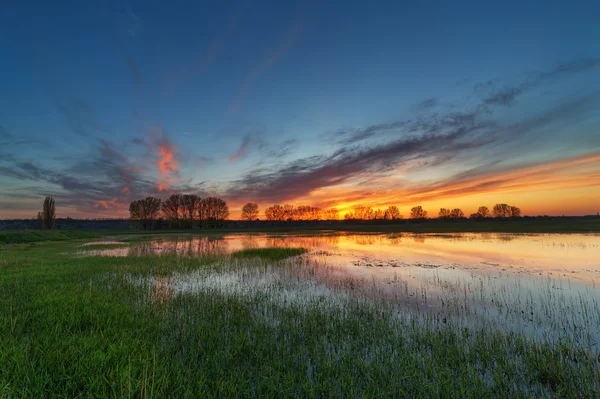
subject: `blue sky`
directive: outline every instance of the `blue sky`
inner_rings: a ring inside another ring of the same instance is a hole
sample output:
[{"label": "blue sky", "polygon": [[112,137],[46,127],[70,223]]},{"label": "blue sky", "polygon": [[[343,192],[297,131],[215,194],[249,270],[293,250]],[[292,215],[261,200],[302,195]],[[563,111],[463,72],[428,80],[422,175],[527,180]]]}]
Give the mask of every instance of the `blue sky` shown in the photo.
[{"label": "blue sky", "polygon": [[[180,191],[223,196],[235,207],[249,200],[264,205],[281,202],[345,207],[393,202],[393,198],[404,198],[399,205],[445,198],[464,207],[471,206],[468,189],[440,191],[439,182],[456,181],[468,171],[483,170],[490,176],[588,155],[585,171],[572,169],[573,175],[595,178],[594,157],[600,150],[600,50],[599,3],[595,2],[314,2],[262,2],[240,1],[170,3],[155,1],[133,2],[22,2],[5,6],[0,17],[0,89],[0,218],[34,215],[43,195],[53,195],[63,216],[118,216],[131,198]],[[568,188],[581,195],[568,199],[569,206],[553,202],[540,206],[539,212],[574,213],[596,212],[590,200],[600,192],[593,183],[569,185],[554,172],[547,172],[538,193]],[[492,193],[507,193],[508,199],[521,192],[524,203],[533,202],[520,187],[488,185]],[[161,147],[173,154],[173,163],[166,173],[160,173]]]}]

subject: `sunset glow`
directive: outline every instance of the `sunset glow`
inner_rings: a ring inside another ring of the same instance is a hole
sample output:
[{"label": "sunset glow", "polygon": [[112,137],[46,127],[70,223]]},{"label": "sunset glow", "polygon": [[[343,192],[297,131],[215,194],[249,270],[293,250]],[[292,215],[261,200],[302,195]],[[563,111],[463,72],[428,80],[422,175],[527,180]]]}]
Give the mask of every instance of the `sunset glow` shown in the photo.
[{"label": "sunset glow", "polygon": [[[467,216],[481,206],[508,203],[520,207],[524,215],[587,215],[600,213],[600,91],[600,55],[595,47],[599,39],[594,13],[558,12],[538,18],[541,9],[524,5],[530,17],[516,20],[500,3],[484,10],[479,4],[462,13],[395,6],[386,11],[372,8],[370,18],[362,18],[365,5],[341,9],[328,4],[314,10],[284,6],[224,9],[214,15],[202,13],[205,25],[186,13],[168,18],[150,4],[135,18],[101,6],[76,9],[96,24],[93,30],[82,32],[71,18],[73,13],[42,7],[49,16],[45,21],[34,18],[24,9],[15,11],[23,25],[6,31],[10,43],[5,70],[7,94],[0,102],[0,218],[35,218],[45,195],[54,196],[59,217],[85,218],[127,217],[130,202],[150,196],[164,199],[174,193],[223,198],[228,203],[232,220],[240,217],[241,207],[248,202],[258,203],[262,220],[267,206],[287,204],[339,209],[340,217],[358,206],[382,209],[396,205],[406,218],[412,206],[421,205],[434,217],[441,208],[461,208]],[[483,15],[496,15],[496,20],[473,33],[467,29]],[[507,22],[520,34],[504,35]],[[65,34],[53,32],[58,20]],[[27,29],[36,40],[18,35]],[[82,49],[81,40],[96,44]],[[268,17],[275,11],[278,24]]]}]

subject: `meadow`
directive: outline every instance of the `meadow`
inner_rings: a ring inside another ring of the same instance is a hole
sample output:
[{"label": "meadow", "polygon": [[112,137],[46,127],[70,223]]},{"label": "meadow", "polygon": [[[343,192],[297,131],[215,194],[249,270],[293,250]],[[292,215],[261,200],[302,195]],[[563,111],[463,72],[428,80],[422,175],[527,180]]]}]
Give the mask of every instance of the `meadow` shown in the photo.
[{"label": "meadow", "polygon": [[[433,284],[409,287],[401,276],[385,283],[345,275],[340,277],[338,269],[327,262],[328,254],[300,247],[271,247],[236,249],[229,252],[188,253],[179,251],[121,256],[99,256],[93,252],[134,244],[104,241],[97,245],[82,246],[90,237],[75,240],[4,245],[0,250],[0,397],[280,397],[284,396],[325,397],[598,397],[600,393],[600,353],[595,341],[600,315],[598,304],[585,289],[573,298],[554,288],[549,280],[541,280],[540,299],[529,297],[525,285],[498,285],[492,296],[482,289],[450,286],[438,276]],[[526,329],[506,330],[489,321],[488,314],[506,320],[526,319],[541,327],[537,335]],[[389,284],[405,287],[405,296],[382,295]],[[444,310],[422,307],[428,297],[444,300]],[[474,300],[485,308],[471,306]]]}]

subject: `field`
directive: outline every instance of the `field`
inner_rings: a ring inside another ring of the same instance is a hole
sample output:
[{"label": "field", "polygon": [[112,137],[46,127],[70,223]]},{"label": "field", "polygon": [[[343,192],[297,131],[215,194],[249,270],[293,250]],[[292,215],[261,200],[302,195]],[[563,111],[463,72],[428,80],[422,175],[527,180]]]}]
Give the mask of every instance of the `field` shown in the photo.
[{"label": "field", "polygon": [[[82,248],[83,240],[3,246],[0,252],[0,397],[274,397],[291,396],[314,397],[596,397],[600,396],[599,348],[589,342],[590,330],[598,327],[598,305],[582,296],[580,305],[567,303],[550,289],[538,306],[527,307],[531,318],[550,318],[563,326],[564,335],[555,340],[533,338],[524,334],[499,330],[482,324],[470,325],[464,321],[471,314],[462,291],[444,290],[445,300],[452,303],[456,318],[447,318],[373,294],[378,288],[351,278],[336,279],[334,284],[323,284],[322,276],[333,276],[336,271],[301,248],[254,248],[226,254],[175,254],[114,257],[86,256],[86,250],[119,246],[109,242]],[[517,291],[504,291],[495,296],[506,312],[520,314],[526,309]],[[563,314],[567,305],[582,315],[576,325]]]}]

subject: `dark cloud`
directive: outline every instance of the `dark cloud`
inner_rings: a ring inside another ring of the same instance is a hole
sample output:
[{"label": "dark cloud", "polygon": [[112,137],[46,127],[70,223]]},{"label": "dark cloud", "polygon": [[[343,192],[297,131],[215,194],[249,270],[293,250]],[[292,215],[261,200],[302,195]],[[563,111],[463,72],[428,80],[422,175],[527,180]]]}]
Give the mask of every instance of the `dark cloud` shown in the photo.
[{"label": "dark cloud", "polygon": [[485,140],[470,138],[468,136],[488,126],[488,122],[478,120],[477,114],[448,114],[442,118],[435,118],[428,122],[421,121],[410,129],[421,129],[421,135],[398,139],[378,146],[368,148],[352,147],[342,147],[329,157],[319,156],[296,160],[284,168],[263,172],[252,171],[241,180],[234,183],[234,187],[226,194],[231,197],[237,197],[242,193],[259,201],[283,201],[306,195],[316,189],[343,183],[362,174],[383,172],[389,170],[404,161],[418,157],[455,154],[463,150],[479,147],[488,144],[493,138]]},{"label": "dark cloud", "polygon": [[536,88],[545,83],[571,75],[600,68],[600,58],[587,58],[561,64],[548,71],[542,72],[538,72],[531,74],[519,83],[513,85],[500,87],[500,82],[494,81],[486,81],[475,85],[475,91],[483,96],[483,104],[490,106],[499,106],[497,105],[509,106],[513,105],[517,97],[525,92]]}]

